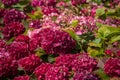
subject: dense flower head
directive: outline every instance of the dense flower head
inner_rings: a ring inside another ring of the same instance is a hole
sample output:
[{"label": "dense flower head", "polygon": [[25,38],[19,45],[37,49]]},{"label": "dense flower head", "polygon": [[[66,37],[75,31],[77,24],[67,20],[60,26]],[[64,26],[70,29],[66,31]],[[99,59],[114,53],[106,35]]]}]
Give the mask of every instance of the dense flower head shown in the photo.
[{"label": "dense flower head", "polygon": [[4,40],[0,39],[0,48],[5,48],[6,46],[6,42]]},{"label": "dense flower head", "polygon": [[89,71],[87,72],[91,72],[94,71],[97,67],[97,63],[96,59],[93,58],[88,56],[89,55],[86,54],[78,56],[72,63],[74,72],[75,71],[79,71],[80,72],[84,70]]},{"label": "dense flower head", "polygon": [[0,18],[3,18],[7,10],[5,9],[0,9]]},{"label": "dense flower head", "polygon": [[18,66],[17,61],[7,57],[8,58],[3,57],[5,58],[0,58],[0,78],[4,78],[11,77],[15,75],[16,75]]},{"label": "dense flower head", "polygon": [[18,3],[20,1],[18,0],[1,0],[4,5],[10,6]]},{"label": "dense flower head", "polygon": [[28,48],[28,44],[24,42],[17,42],[15,41],[11,43],[7,48],[7,49],[10,54],[10,55],[12,58],[17,60],[27,56],[29,55]]},{"label": "dense flower head", "polygon": [[28,56],[28,57],[23,58],[18,61],[20,67],[22,67],[25,71],[29,72],[33,72],[35,68],[41,64],[42,62],[42,60],[37,56],[33,54],[33,55]]},{"label": "dense flower head", "polygon": [[42,6],[41,8],[43,13],[46,15],[48,15],[52,13],[58,13],[58,10],[55,8],[51,6],[45,7],[47,6]]},{"label": "dense flower head", "polygon": [[13,80],[30,80],[30,77],[27,75],[23,76],[19,76],[14,78]]},{"label": "dense flower head", "polygon": [[30,39],[29,44],[29,49],[32,53],[33,52],[38,48],[41,46],[41,35],[39,33],[41,29],[36,29],[32,31],[28,31],[28,35]]},{"label": "dense flower head", "polygon": [[74,5],[74,6],[86,3],[87,0],[71,0],[72,5]]},{"label": "dense flower head", "polygon": [[119,63],[120,65],[120,59],[118,58],[109,58],[106,62],[104,68],[105,73],[109,75],[109,76],[116,77],[120,77],[120,68],[119,70],[120,66]]},{"label": "dense flower head", "polygon": [[113,53],[112,50],[108,49],[106,51],[105,49],[105,54],[112,56]]},{"label": "dense flower head", "polygon": [[83,73],[76,73],[73,78],[73,80],[100,80],[98,76],[92,73],[85,73],[81,72]]},{"label": "dense flower head", "polygon": [[14,41],[18,42],[22,42],[29,43],[29,37],[25,35],[20,35],[16,37]]},{"label": "dense flower head", "polygon": [[17,9],[11,9],[9,10],[8,10],[4,16],[4,23],[5,25],[10,23],[13,22],[21,22],[21,20],[26,18],[26,14],[25,16],[24,12],[16,10]]},{"label": "dense flower head", "polygon": [[60,56],[56,58],[55,65],[58,66],[65,66],[69,68],[69,70],[72,70],[76,72],[80,72],[84,70],[89,71],[87,72],[91,72],[96,69],[97,65],[97,61],[93,58],[90,57],[85,53],[81,54],[69,54]]},{"label": "dense flower head", "polygon": [[45,75],[45,80],[68,80],[69,76],[70,76],[69,69],[67,67],[63,66],[59,66],[59,67],[54,66],[50,68]]},{"label": "dense flower head", "polygon": [[37,29],[42,27],[41,22],[40,20],[34,20],[30,22],[29,27],[29,28],[33,28]]},{"label": "dense flower head", "polygon": [[57,66],[65,66],[69,68],[69,70],[71,70],[73,66],[72,65],[71,63],[75,60],[75,58],[79,56],[81,54],[68,54],[64,55],[60,55],[60,56],[56,58],[56,60],[54,64]]},{"label": "dense flower head", "polygon": [[43,63],[35,69],[34,73],[38,80],[44,80],[45,79],[45,75],[46,73],[53,65],[49,63]]},{"label": "dense flower head", "polygon": [[97,29],[96,22],[96,20],[92,17],[88,16],[88,17],[81,16],[83,17],[77,17],[77,16],[73,18],[70,23],[75,20],[78,20],[79,23],[78,23],[77,27],[73,28],[76,33],[76,34],[81,35],[88,32],[91,32]]},{"label": "dense flower head", "polygon": [[38,6],[55,6],[56,2],[56,0],[32,0],[31,4],[33,4],[31,5],[35,7]]},{"label": "dense flower head", "polygon": [[41,36],[41,45],[42,49],[44,49],[49,55],[49,53],[52,54],[63,53],[67,53],[71,52],[71,51],[75,46],[75,41],[71,38],[69,34],[63,31],[58,29],[46,28],[44,30],[43,28],[40,32]]},{"label": "dense flower head", "polygon": [[25,30],[24,26],[20,23],[18,22],[13,22],[5,26],[3,30],[3,34],[4,38],[8,40],[9,39],[15,36],[17,36],[23,33]]}]

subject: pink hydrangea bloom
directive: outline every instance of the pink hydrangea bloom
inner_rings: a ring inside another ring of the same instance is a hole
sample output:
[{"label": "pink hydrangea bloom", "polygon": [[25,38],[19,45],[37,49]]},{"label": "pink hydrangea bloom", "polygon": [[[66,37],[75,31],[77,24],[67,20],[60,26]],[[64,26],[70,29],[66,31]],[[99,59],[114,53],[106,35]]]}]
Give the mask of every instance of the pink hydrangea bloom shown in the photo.
[{"label": "pink hydrangea bloom", "polygon": [[8,10],[4,16],[4,24],[6,25],[12,22],[22,22],[20,21],[26,18],[26,14],[25,16],[24,12],[19,11],[15,9],[11,9],[9,10]]},{"label": "pink hydrangea bloom", "polygon": [[18,0],[1,0],[4,5],[10,6],[18,3],[20,1]]},{"label": "pink hydrangea bloom", "polygon": [[46,73],[53,65],[49,63],[43,63],[35,69],[34,73],[38,80],[44,80],[45,79],[45,75]]},{"label": "pink hydrangea bloom", "polygon": [[10,23],[10,24],[5,26],[3,30],[3,34],[4,38],[8,40],[9,39],[15,36],[17,36],[21,34],[25,31],[25,29],[23,25],[24,24],[22,24],[18,22],[14,22]]},{"label": "pink hydrangea bloom", "polygon": [[31,55],[27,57],[23,58],[18,61],[20,67],[21,67],[27,72],[33,72],[35,68],[41,64],[42,62],[42,60],[37,56],[33,54],[34,55]]},{"label": "pink hydrangea bloom", "polygon": [[27,75],[23,76],[19,76],[14,78],[13,80],[30,80],[30,77]]},{"label": "pink hydrangea bloom", "polygon": [[105,73],[109,75],[110,76],[115,77],[119,77],[120,75],[120,68],[119,70],[120,66],[119,63],[120,65],[120,59],[118,58],[109,58],[106,62],[104,68]]}]

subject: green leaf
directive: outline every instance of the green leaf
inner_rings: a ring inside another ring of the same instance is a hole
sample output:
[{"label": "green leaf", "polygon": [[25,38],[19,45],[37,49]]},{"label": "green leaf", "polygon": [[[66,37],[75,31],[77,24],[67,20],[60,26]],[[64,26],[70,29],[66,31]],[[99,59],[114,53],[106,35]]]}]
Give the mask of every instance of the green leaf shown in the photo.
[{"label": "green leaf", "polygon": [[106,75],[104,71],[101,69],[99,69],[94,72],[99,76],[100,76],[101,80],[110,80],[110,77]]},{"label": "green leaf", "polygon": [[72,30],[69,29],[65,30],[67,33],[69,33],[69,34],[74,40],[79,41],[80,39],[80,37]]},{"label": "green leaf", "polygon": [[111,32],[107,27],[103,26],[104,27],[100,27],[98,31],[98,36],[103,39],[105,39]]},{"label": "green leaf", "polygon": [[103,16],[101,15],[105,14],[105,8],[98,8],[96,11],[96,15],[99,16]]},{"label": "green leaf", "polygon": [[93,47],[97,47],[101,48],[101,44],[99,44],[91,42],[92,43],[87,44],[92,47],[93,45]]},{"label": "green leaf", "polygon": [[89,54],[93,57],[97,57],[99,55],[99,51],[95,49],[93,49],[89,47],[88,48],[87,50]]},{"label": "green leaf", "polygon": [[120,28],[117,28],[106,25],[104,25],[98,29],[98,34],[97,32],[98,37],[103,38],[101,39],[110,38],[116,35],[120,35]]},{"label": "green leaf", "polygon": [[78,24],[78,20],[73,20],[71,24],[71,26],[76,27]]},{"label": "green leaf", "polygon": [[36,53],[35,54],[40,57],[45,54],[45,51],[43,49],[39,48],[37,50],[36,48]]},{"label": "green leaf", "polygon": [[111,38],[109,43],[113,43],[117,41],[120,41],[120,35],[116,35],[118,36],[114,36]]},{"label": "green leaf", "polygon": [[52,55],[49,55],[48,57],[48,61],[51,63],[53,63],[56,59],[56,57]]}]

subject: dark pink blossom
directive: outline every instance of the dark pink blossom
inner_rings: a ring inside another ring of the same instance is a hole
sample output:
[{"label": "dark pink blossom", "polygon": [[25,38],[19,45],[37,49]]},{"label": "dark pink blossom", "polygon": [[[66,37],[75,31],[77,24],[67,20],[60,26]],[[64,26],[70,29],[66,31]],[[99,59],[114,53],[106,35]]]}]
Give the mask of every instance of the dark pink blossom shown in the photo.
[{"label": "dark pink blossom", "polygon": [[1,0],[3,4],[9,6],[17,4],[19,1],[20,0]]},{"label": "dark pink blossom", "polygon": [[20,21],[26,18],[26,14],[25,16],[24,12],[19,11],[15,9],[11,9],[9,10],[8,10],[4,16],[4,24],[6,25],[12,22],[22,22]]},{"label": "dark pink blossom", "polygon": [[0,78],[4,78],[11,77],[15,75],[16,75],[18,66],[17,61],[12,59],[8,57],[6,59],[5,57],[3,58],[4,57],[0,58]]},{"label": "dark pink blossom", "polygon": [[23,33],[25,30],[24,26],[20,23],[18,22],[14,22],[10,23],[10,24],[5,26],[2,33],[3,33],[4,38],[8,40],[9,39],[13,37],[17,36]]},{"label": "dark pink blossom", "polygon": [[73,76],[73,80],[100,80],[100,78],[96,75],[92,73],[87,73],[83,71],[84,72],[79,73],[75,73],[74,78]]},{"label": "dark pink blossom", "polygon": [[52,13],[58,13],[58,10],[55,8],[51,6],[46,6],[48,7],[45,6],[40,7],[42,8],[42,12],[46,15],[48,15]]},{"label": "dark pink blossom", "polygon": [[74,5],[74,6],[86,3],[87,0],[71,0],[72,5]]},{"label": "dark pink blossom", "polygon": [[10,44],[7,48],[7,50],[12,58],[17,60],[25,57],[29,55],[28,46],[28,44],[24,42],[18,42],[14,41],[14,42]]},{"label": "dark pink blossom", "polygon": [[19,76],[14,78],[13,80],[30,80],[30,77],[27,75],[23,76]]},{"label": "dark pink blossom", "polygon": [[72,49],[74,49],[76,42],[75,44],[75,40],[72,39],[68,33],[61,30],[49,28],[44,28],[46,29],[42,29],[40,32],[41,36],[41,45],[42,49],[43,49],[49,54],[59,54],[64,53],[62,54],[67,53],[68,53],[72,51]]},{"label": "dark pink blossom", "polygon": [[37,56],[33,54],[34,55],[31,55],[27,57],[20,59],[18,63],[19,63],[19,66],[23,68],[26,72],[33,72],[35,68],[41,64],[42,62],[42,60]]},{"label": "dark pink blossom", "polygon": [[113,54],[112,50],[108,49],[106,51],[105,49],[105,54],[112,56]]},{"label": "dark pink blossom", "polygon": [[40,20],[34,20],[30,22],[29,27],[29,28],[33,28],[37,29],[42,27],[41,22]]},{"label": "dark pink blossom", "polygon": [[104,68],[105,73],[109,75],[109,76],[116,77],[120,77],[120,59],[118,58],[109,58],[106,62]]},{"label": "dark pink blossom", "polygon": [[73,67],[71,63],[77,58],[75,57],[77,57],[81,54],[65,54],[67,55],[62,55],[56,58],[56,60],[54,64],[54,65],[59,66],[65,66],[69,68],[69,70],[72,70],[72,66]]},{"label": "dark pink blossom", "polygon": [[43,63],[35,69],[34,73],[38,80],[45,80],[45,76],[46,72],[54,65],[47,63]]},{"label": "dark pink blossom", "polygon": [[93,58],[88,56],[87,54],[83,54],[85,55],[81,55],[77,57],[76,58],[71,64],[72,64],[73,68],[72,70],[80,72],[84,70],[89,71],[87,72],[91,72],[95,70],[96,68],[97,70],[97,63],[96,59]]},{"label": "dark pink blossom", "polygon": [[22,42],[29,43],[29,37],[24,35],[20,35],[16,37],[15,40],[17,42]]},{"label": "dark pink blossom", "polygon": [[69,70],[67,67],[63,66],[59,66],[59,67],[54,66],[50,68],[45,75],[45,80],[68,80],[70,75]]}]

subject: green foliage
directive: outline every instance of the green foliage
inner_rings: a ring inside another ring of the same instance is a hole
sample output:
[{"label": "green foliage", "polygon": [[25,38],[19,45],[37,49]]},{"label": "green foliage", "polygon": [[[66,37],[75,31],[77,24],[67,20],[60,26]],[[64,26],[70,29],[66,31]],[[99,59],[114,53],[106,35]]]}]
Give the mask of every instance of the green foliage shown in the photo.
[{"label": "green foliage", "polygon": [[100,76],[101,80],[110,80],[110,77],[106,75],[104,71],[101,69],[97,69],[99,70],[95,71],[96,74]]}]

